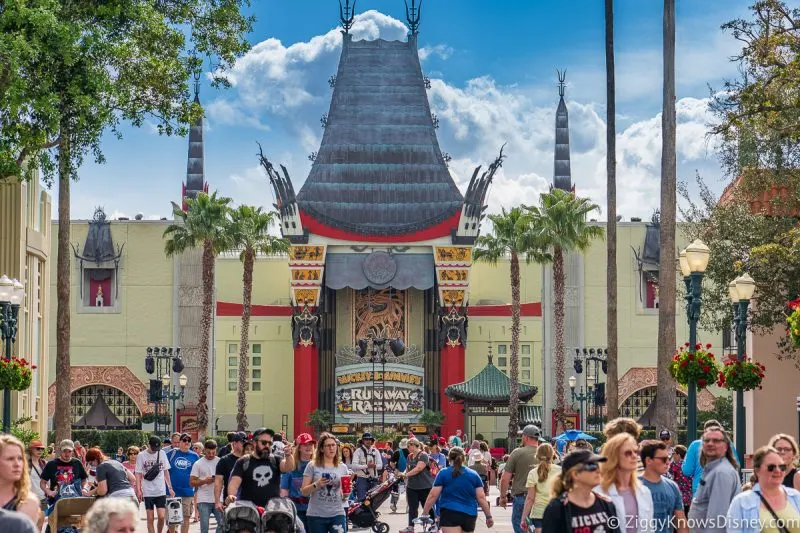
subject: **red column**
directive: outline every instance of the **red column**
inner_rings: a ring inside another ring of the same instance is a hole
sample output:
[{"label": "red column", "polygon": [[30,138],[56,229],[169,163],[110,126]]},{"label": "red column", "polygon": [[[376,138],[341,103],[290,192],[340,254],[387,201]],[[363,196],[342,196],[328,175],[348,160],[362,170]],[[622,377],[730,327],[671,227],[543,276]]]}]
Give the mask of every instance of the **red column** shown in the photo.
[{"label": "red column", "polygon": [[464,418],[461,404],[451,403],[444,393],[447,386],[465,381],[465,349],[462,343],[456,346],[451,346],[447,344],[440,351],[440,391],[441,411],[446,415],[441,432],[445,438],[455,434],[457,429],[462,429],[466,434],[467,428],[463,428]]},{"label": "red column", "polygon": [[316,343],[306,346],[298,343],[294,349],[294,431],[291,437],[295,438],[301,433],[307,432],[313,434],[313,429],[305,424],[309,418],[310,413],[318,408],[319,379],[318,350]]}]

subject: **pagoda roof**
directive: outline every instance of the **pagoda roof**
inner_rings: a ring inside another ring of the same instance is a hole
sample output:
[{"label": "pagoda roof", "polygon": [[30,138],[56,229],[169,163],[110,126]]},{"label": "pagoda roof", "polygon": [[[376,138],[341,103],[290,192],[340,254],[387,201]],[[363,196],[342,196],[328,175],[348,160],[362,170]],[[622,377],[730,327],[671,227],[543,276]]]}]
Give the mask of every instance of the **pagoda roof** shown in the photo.
[{"label": "pagoda roof", "polygon": [[304,219],[310,218],[325,226],[358,235],[375,236],[392,236],[416,233],[444,223],[456,226],[464,198],[452,179],[438,144],[418,54],[416,36],[410,35],[408,42],[378,40],[353,42],[351,34],[343,34],[344,42],[322,141],[307,179],[297,195],[297,202]]},{"label": "pagoda roof", "polygon": [[[509,401],[511,379],[494,365],[490,358],[487,365],[476,375],[464,382],[448,386],[445,390],[445,395],[455,400],[464,400],[470,402],[502,403]],[[519,402],[526,402],[535,396],[538,388],[518,382],[519,396]]]}]

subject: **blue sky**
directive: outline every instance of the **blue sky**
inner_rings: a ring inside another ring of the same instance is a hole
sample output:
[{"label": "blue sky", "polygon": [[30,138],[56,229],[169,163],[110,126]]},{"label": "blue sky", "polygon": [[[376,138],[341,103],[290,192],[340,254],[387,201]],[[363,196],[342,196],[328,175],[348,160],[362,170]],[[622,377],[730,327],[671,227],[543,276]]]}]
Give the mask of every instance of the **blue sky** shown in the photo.
[{"label": "blue sky", "polygon": [[[490,194],[490,212],[522,202],[532,203],[552,179],[555,106],[557,102],[555,68],[567,68],[567,101],[570,113],[573,179],[579,192],[605,207],[605,82],[603,1],[599,0],[563,2],[527,1],[425,0],[419,42],[424,71],[433,80],[428,99],[440,120],[438,135],[442,150],[451,154],[450,172],[463,190],[474,166],[488,163],[505,141],[508,159]],[[200,98],[206,107],[205,158],[206,178],[211,187],[239,202],[270,206],[273,198],[255,157],[257,140],[270,158],[287,166],[298,190],[311,167],[306,155],[317,150],[321,136],[320,116],[328,110],[331,92],[326,81],[335,71],[339,56],[338,5],[335,0],[306,0],[291,2],[254,0],[252,10],[258,19],[249,41],[254,46],[232,73],[233,89],[215,91],[204,82]],[[649,217],[658,204],[660,147],[662,1],[616,0],[617,107],[619,212],[626,220],[633,216]],[[730,0],[709,2],[677,1],[678,179],[692,180],[698,170],[717,191],[725,185],[710,139],[706,139],[708,86],[719,87],[723,78],[735,76],[736,68],[728,59],[740,49],[735,40],[721,32],[720,25],[734,17],[747,16],[747,2]],[[103,141],[106,164],[85,163],[72,193],[72,218],[89,218],[95,206],[103,206],[109,215],[130,216],[140,212],[148,218],[170,215],[170,201],[178,199],[186,171],[187,139],[160,137],[150,125],[138,129],[124,128],[122,141],[108,134]],[[403,0],[359,0],[354,38],[402,39],[406,33]]]}]

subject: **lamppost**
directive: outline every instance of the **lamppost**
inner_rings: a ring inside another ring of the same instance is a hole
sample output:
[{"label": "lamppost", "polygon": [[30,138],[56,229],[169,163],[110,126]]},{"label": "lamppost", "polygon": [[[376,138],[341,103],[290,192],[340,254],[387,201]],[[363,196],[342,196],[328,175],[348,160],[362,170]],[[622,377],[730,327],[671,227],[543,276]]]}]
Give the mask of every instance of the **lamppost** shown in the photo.
[{"label": "lamppost", "polygon": [[[755,290],[755,282],[749,274],[745,273],[729,283],[728,287],[733,306],[735,333],[737,348],[737,359],[740,363],[743,361],[746,347],[746,339],[748,319],[747,315],[749,304]],[[746,425],[743,398],[743,390],[739,389],[736,393],[735,420],[735,442],[740,466],[744,464],[744,459],[746,443]]]},{"label": "lamppost", "polygon": [[372,392],[372,425],[375,426],[375,416],[376,412],[375,407],[375,363],[381,364],[381,433],[385,432],[385,366],[387,362],[388,349],[394,357],[401,357],[405,352],[405,346],[403,342],[400,338],[389,338],[368,336],[367,338],[358,340],[356,350],[357,356],[364,362],[372,362],[372,368],[373,383]]},{"label": "lamppost", "polygon": [[185,374],[181,374],[178,379],[180,387],[179,391],[174,385],[170,388],[172,377],[169,373],[163,375],[161,379],[162,385],[162,398],[166,401],[172,401],[172,422],[173,432],[177,431],[176,408],[176,401],[184,398],[184,393],[188,380],[187,376]]},{"label": "lamppost", "polygon": [[[4,348],[4,357],[8,359],[12,358],[12,348],[16,339],[19,309],[24,297],[24,285],[16,279],[11,280],[5,275],[1,275],[0,280],[0,337],[1,341],[0,348]],[[4,433],[11,433],[11,389],[5,388],[3,392],[3,416],[2,427]]]},{"label": "lamppost", "polygon": [[[607,349],[599,347],[597,349],[593,348],[575,348],[575,357],[573,363],[573,367],[578,375],[583,374],[583,362],[586,361],[587,367],[585,377],[586,386],[588,397],[587,413],[591,412],[592,414],[601,418],[603,407],[605,404],[605,383],[601,383],[599,379],[601,368],[603,373],[607,373]],[[589,429],[588,414],[586,420],[586,429]],[[598,425],[602,425],[601,421]]]},{"label": "lamppost", "polygon": [[[679,254],[679,262],[687,293],[687,316],[689,327],[689,352],[694,354],[696,350],[697,338],[697,323],[700,317],[702,285],[703,276],[709,262],[710,250],[701,240],[697,239]],[[687,423],[687,436],[689,443],[697,439],[697,393],[696,384],[693,379],[689,379],[687,395],[688,410]]]},{"label": "lamppost", "polygon": [[579,411],[580,429],[585,431],[584,422],[584,402],[590,397],[584,393],[584,388],[582,385],[580,388],[580,392],[576,394],[575,389],[576,389],[577,379],[575,376],[570,376],[568,379],[569,386],[571,391],[572,402],[578,401],[580,406]]},{"label": "lamppost", "polygon": [[[158,434],[160,429],[159,416],[159,405],[166,400],[163,393],[163,389],[165,385],[163,376],[169,376],[170,370],[176,374],[180,374],[185,367],[180,355],[181,347],[153,346],[146,347],[145,368],[146,372],[151,375],[155,375],[157,379],[150,379],[149,399],[154,405],[154,415],[155,419],[154,430],[154,434]],[[164,414],[167,414],[168,407],[165,405]],[[169,424],[164,424],[165,428],[169,428]]]}]

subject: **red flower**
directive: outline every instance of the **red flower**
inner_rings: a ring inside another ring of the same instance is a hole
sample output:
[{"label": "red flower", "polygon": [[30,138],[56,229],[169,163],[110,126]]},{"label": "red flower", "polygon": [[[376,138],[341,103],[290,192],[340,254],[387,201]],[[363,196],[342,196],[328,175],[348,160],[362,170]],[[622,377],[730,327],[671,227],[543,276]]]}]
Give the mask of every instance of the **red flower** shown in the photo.
[{"label": "red flower", "polygon": [[697,385],[700,387],[705,387],[707,384],[707,380],[702,378],[697,381]]},{"label": "red flower", "polygon": [[698,342],[695,346],[695,349],[698,350],[702,349],[702,345],[699,343]]},{"label": "red flower", "polygon": [[703,372],[708,373],[710,371],[710,367],[708,366],[703,366]]},{"label": "red flower", "polygon": [[688,354],[688,359],[691,361],[693,361],[695,357],[695,355],[691,353]]},{"label": "red flower", "polygon": [[712,344],[708,343],[706,345],[706,349],[710,349],[712,346]]},{"label": "red flower", "polygon": [[688,366],[688,361],[685,360],[680,363],[681,368],[682,367],[684,367]]}]

